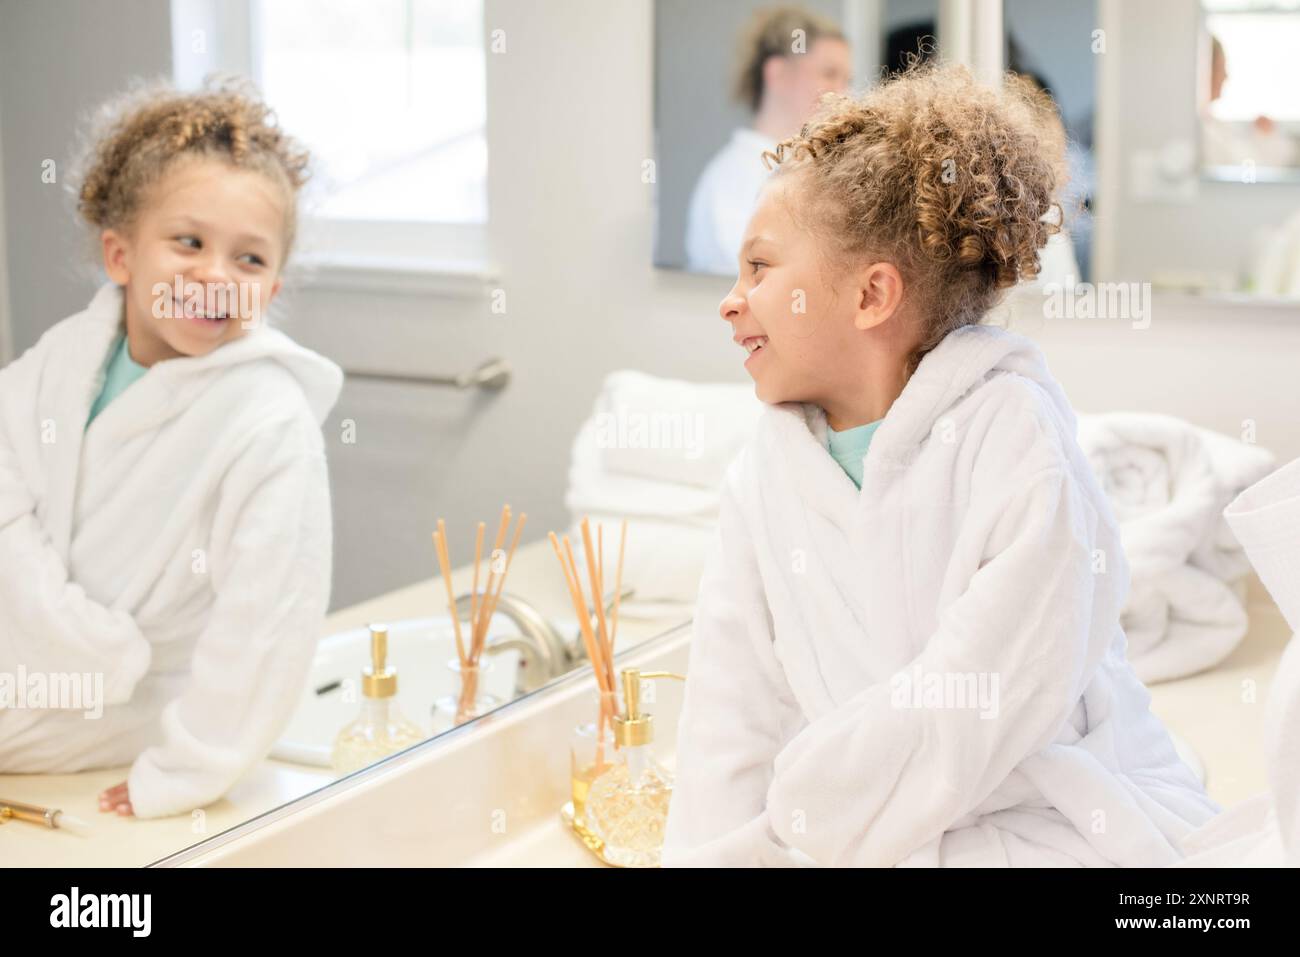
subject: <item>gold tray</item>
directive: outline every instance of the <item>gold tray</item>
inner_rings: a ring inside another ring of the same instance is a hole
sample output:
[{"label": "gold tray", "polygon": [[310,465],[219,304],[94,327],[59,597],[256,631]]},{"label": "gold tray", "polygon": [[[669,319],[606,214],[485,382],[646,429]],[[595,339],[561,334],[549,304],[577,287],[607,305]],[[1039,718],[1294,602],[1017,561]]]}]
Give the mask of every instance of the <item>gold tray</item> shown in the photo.
[{"label": "gold tray", "polygon": [[564,804],[560,811],[561,820],[575,835],[592,854],[606,866],[615,867],[622,866],[611,862],[604,857],[603,841],[575,819],[573,803],[569,801]]}]

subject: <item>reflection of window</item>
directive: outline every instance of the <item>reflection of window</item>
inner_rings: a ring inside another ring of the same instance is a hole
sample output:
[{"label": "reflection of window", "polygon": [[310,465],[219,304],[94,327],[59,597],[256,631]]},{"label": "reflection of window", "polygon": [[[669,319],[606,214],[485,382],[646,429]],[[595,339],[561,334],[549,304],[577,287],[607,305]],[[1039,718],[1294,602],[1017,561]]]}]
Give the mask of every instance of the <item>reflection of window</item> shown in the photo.
[{"label": "reflection of window", "polygon": [[[210,72],[231,73],[253,77],[286,129],[312,150],[314,167],[300,258],[324,260],[362,270],[431,270],[439,275],[468,263],[473,268],[486,257],[486,99],[483,0],[171,0],[174,81],[183,89],[195,89]],[[339,282],[338,270],[326,274]]]},{"label": "reflection of window", "polygon": [[486,220],[485,64],[482,37],[482,4],[473,0],[276,0],[252,6],[253,73],[285,126],[311,148],[327,190],[319,213],[331,219],[481,223]]},{"label": "reflection of window", "polygon": [[1226,5],[1221,0],[1216,0],[1206,18],[1206,30],[1221,43],[1225,54],[1227,78],[1223,85],[1221,96],[1210,105],[1211,115],[1229,121],[1252,121],[1261,116],[1280,121],[1300,121],[1300,98],[1295,94],[1300,82],[1300,61],[1295,57],[1300,48],[1300,8],[1290,12],[1278,9],[1286,4],[1270,3],[1271,13],[1259,8],[1263,5],[1238,2],[1230,6],[1241,8],[1240,12],[1221,12]]}]

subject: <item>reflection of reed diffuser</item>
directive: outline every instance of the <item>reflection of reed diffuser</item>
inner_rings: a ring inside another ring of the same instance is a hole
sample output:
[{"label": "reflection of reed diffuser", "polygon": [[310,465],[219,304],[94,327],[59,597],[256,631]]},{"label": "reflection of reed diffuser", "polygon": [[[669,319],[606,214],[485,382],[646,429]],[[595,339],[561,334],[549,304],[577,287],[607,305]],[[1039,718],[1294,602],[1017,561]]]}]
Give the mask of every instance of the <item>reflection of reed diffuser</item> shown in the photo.
[{"label": "reflection of reed diffuser", "polygon": [[[594,549],[589,519],[583,518],[581,525],[591,601],[589,606],[583,590],[580,572],[567,535],[561,540],[551,531],[549,537],[563,570],[578,621],[584,646],[596,679],[599,698],[597,721],[576,728],[571,745],[571,780],[574,825],[579,828],[583,827],[586,795],[591,782],[607,770],[611,759],[610,752],[615,744],[610,724],[617,713],[613,659],[619,611],[627,522],[622,524],[615,580],[614,603],[610,617],[606,618],[603,601],[604,579],[603,529],[597,524]],[[593,615],[597,627],[592,627]]]},{"label": "reflection of reed diffuser", "polygon": [[438,702],[436,711],[450,713],[452,725],[459,725],[483,714],[496,703],[495,699],[480,691],[481,663],[489,624],[499,601],[506,578],[527,517],[525,513],[520,513],[508,554],[503,551],[511,516],[511,507],[505,504],[493,550],[489,558],[489,569],[484,590],[480,596],[479,585],[486,523],[478,522],[475,551],[473,587],[471,595],[470,638],[468,649],[464,641],[451,578],[451,565],[444,521],[439,518],[433,538],[442,576],[446,586],[449,611],[453,622],[458,658],[452,665],[459,678],[459,693],[455,697]]}]

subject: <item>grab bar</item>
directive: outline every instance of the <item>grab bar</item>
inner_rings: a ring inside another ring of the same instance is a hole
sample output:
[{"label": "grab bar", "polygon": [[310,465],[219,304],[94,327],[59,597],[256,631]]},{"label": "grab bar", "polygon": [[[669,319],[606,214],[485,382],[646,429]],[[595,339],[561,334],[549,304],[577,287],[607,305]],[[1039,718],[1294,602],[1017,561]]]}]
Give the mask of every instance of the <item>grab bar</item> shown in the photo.
[{"label": "grab bar", "polygon": [[470,372],[457,376],[414,375],[362,370],[351,370],[346,373],[347,378],[424,385],[449,386],[464,390],[474,388],[490,391],[500,391],[508,385],[512,376],[512,369],[506,360],[492,357]]}]

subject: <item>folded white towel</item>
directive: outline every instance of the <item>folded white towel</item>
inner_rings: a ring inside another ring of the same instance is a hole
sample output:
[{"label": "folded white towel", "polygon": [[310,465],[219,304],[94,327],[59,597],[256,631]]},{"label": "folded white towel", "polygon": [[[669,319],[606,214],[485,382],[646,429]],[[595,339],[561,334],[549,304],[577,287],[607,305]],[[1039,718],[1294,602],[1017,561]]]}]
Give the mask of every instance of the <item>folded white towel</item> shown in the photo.
[{"label": "folded white towel", "polygon": [[694,383],[657,377],[626,369],[608,375],[597,400],[592,433],[604,468],[612,473],[684,484],[716,492],[722,482],[725,470],[751,433],[762,406],[749,384]]},{"label": "folded white towel", "polygon": [[591,417],[581,427],[573,444],[566,504],[576,522],[584,515],[615,529],[624,518],[630,522],[623,580],[636,594],[620,608],[626,617],[689,617],[694,603],[705,555],[718,519],[721,481],[726,467],[752,430],[761,406],[748,384],[693,384],[624,370],[607,376]]}]

